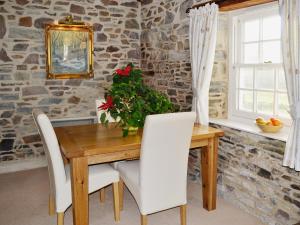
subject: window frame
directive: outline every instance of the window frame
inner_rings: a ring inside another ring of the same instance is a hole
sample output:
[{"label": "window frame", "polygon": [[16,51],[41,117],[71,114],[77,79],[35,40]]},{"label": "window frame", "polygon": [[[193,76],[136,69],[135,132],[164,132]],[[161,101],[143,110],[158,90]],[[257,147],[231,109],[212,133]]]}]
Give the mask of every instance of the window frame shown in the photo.
[{"label": "window frame", "polygon": [[[249,112],[238,110],[238,90],[237,85],[239,73],[237,69],[242,68],[250,67],[254,70],[258,68],[265,68],[270,67],[275,69],[276,68],[274,80],[276,85],[274,90],[270,90],[267,92],[273,92],[275,101],[272,107],[276,107],[278,99],[275,95],[275,93],[281,93],[277,88],[278,68],[282,68],[282,63],[274,63],[270,64],[262,62],[249,64],[244,63],[242,64],[243,51],[238,51],[237,47],[241,48],[243,44],[242,39],[243,33],[241,28],[237,29],[239,25],[238,20],[243,21],[250,19],[254,19],[260,16],[273,15],[279,11],[279,6],[275,3],[271,3],[258,6],[255,6],[244,9],[232,11],[229,15],[229,47],[228,45],[229,52],[228,56],[229,74],[228,101],[228,119],[243,122],[250,124],[258,117],[262,117],[266,119],[273,117],[268,115],[253,112]],[[282,120],[284,124],[289,126],[291,123],[291,119],[282,117],[275,116]],[[253,107],[255,107],[256,98],[253,96]],[[259,54],[262,54],[262,48],[259,47]],[[260,37],[259,44],[263,42]],[[253,85],[253,91],[257,90]],[[237,36],[237,31],[242,32],[242,35],[240,32]],[[259,59],[261,59],[262,55],[259,55]],[[253,77],[255,74],[255,70],[253,72]],[[234,67],[238,64],[238,68]],[[253,80],[255,83],[255,76]],[[262,29],[261,25],[259,29]],[[285,91],[282,93],[286,93]],[[282,61],[282,55],[281,58]]]}]

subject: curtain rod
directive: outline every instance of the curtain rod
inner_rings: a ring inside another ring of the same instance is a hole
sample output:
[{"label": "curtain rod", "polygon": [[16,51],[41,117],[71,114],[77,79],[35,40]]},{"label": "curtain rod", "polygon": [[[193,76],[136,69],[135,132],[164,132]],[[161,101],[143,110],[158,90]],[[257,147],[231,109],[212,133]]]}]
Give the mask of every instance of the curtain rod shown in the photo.
[{"label": "curtain rod", "polygon": [[220,12],[221,11],[229,11],[231,10],[244,8],[257,5],[264,4],[276,1],[279,1],[277,0],[212,0],[202,3],[201,3],[194,5],[186,10],[186,13],[189,13],[191,9],[202,7],[209,3],[210,4],[214,3],[218,5],[219,5]]}]

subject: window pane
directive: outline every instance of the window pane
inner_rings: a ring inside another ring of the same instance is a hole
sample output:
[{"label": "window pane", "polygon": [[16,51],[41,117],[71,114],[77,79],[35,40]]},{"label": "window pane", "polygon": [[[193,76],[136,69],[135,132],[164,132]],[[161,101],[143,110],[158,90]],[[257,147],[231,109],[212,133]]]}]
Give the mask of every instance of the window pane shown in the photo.
[{"label": "window pane", "polygon": [[252,43],[250,44],[244,44],[244,63],[258,63],[259,59],[258,48],[258,43]]},{"label": "window pane", "polygon": [[281,48],[280,41],[271,41],[269,42],[263,42],[263,62],[265,62],[280,63],[281,61],[281,56],[280,58],[281,52]]},{"label": "window pane", "polygon": [[273,93],[259,91],[258,90],[256,94],[257,108],[257,113],[272,115],[273,115],[273,111],[274,95]]},{"label": "window pane", "polygon": [[258,68],[256,69],[255,84],[255,88],[259,89],[263,89],[274,90],[275,84],[275,82],[274,69],[264,68]]},{"label": "window pane", "polygon": [[263,40],[278,39],[280,39],[281,35],[281,20],[280,16],[273,16],[271,17],[267,17],[263,18]]},{"label": "window pane", "polygon": [[241,90],[239,92],[239,110],[241,110],[251,112],[253,111],[253,91],[249,91]]},{"label": "window pane", "polygon": [[281,68],[280,70],[279,68],[278,77],[278,86],[277,84],[278,90],[285,91],[286,91],[286,85],[285,76],[283,68]]},{"label": "window pane", "polygon": [[278,94],[278,115],[283,117],[287,117],[289,118],[290,116],[288,112],[289,111],[289,107],[287,94]]},{"label": "window pane", "polygon": [[239,87],[242,88],[249,88],[253,89],[253,69],[251,68],[240,68],[240,77],[239,82],[240,80]]},{"label": "window pane", "polygon": [[259,20],[254,20],[250,21],[246,21],[244,24],[244,31],[245,29],[244,36],[244,41],[247,42],[254,41],[258,41],[259,39]]}]

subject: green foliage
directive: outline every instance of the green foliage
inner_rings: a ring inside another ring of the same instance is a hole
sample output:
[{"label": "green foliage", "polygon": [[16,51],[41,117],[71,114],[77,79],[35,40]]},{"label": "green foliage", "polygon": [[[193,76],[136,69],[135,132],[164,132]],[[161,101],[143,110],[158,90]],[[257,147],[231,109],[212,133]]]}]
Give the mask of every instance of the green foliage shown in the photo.
[{"label": "green foliage", "polygon": [[[102,123],[108,123],[108,119],[106,115],[107,111],[112,117],[118,121],[121,127],[143,127],[147,115],[174,112],[174,106],[170,101],[167,96],[153,89],[144,85],[142,77],[142,71],[138,69],[134,69],[134,64],[128,64],[131,68],[129,75],[119,75],[122,71],[118,73],[119,70],[116,71],[113,78],[113,83],[110,90],[108,92],[108,96],[111,96],[113,100],[113,107],[108,108],[101,116],[100,119]],[[123,135],[126,136],[128,135],[128,130],[125,129]]]}]

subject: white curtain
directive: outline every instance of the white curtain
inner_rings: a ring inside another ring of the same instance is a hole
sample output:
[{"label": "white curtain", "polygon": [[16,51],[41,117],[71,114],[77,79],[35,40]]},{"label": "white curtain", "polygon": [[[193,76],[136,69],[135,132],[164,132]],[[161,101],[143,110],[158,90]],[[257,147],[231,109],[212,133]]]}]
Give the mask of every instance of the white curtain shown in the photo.
[{"label": "white curtain", "polygon": [[282,28],[282,47],[283,61],[285,73],[287,88],[289,102],[290,108],[290,114],[293,120],[286,146],[283,163],[283,165],[294,169],[300,172],[300,81],[299,77],[300,61],[299,27],[300,23],[300,0],[279,0]]},{"label": "white curtain", "polygon": [[218,11],[218,5],[214,4],[208,4],[198,9],[191,9],[189,14],[190,18],[190,28],[189,37],[191,57],[192,76],[193,100],[193,111],[195,111],[197,116],[196,122],[204,125],[208,125],[209,119],[208,110],[209,112],[209,89],[212,73],[215,52],[217,31]]}]

